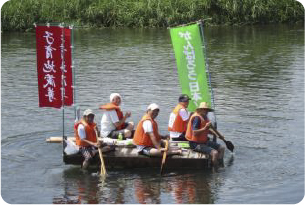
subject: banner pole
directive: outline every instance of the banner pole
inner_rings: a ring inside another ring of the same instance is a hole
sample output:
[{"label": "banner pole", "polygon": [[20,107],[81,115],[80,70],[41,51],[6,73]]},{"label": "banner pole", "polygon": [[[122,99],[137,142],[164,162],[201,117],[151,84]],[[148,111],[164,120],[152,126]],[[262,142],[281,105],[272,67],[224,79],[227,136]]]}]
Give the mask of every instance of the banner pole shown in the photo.
[{"label": "banner pole", "polygon": [[[206,50],[207,46],[204,35],[203,23],[202,19],[199,23],[200,26],[201,36],[203,43],[202,48],[203,46],[203,52],[205,53],[205,57],[206,71],[208,75],[208,79],[211,95],[211,105],[214,110],[213,112],[209,112],[208,115],[208,119],[209,117],[212,119],[209,119],[212,123],[215,128],[217,129],[217,123],[215,109],[214,95],[213,90],[211,83],[211,76],[209,70],[209,66],[208,62],[207,51]],[[215,136],[213,136],[213,141],[215,142],[217,141],[217,137]],[[214,124],[213,122],[214,120]]]},{"label": "banner pole", "polygon": [[76,84],[75,73],[75,65],[73,57],[74,45],[74,29],[73,31],[74,26],[70,24],[69,29],[71,29],[71,66],[73,74],[73,81],[72,85],[73,91],[73,98],[74,114],[75,123],[78,120],[76,120],[77,118],[77,111],[76,96],[76,92],[75,87],[76,89],[75,82]]},{"label": "banner pole", "polygon": [[62,109],[63,119],[62,123],[63,135],[63,151],[64,153],[65,143],[64,143],[67,137],[65,135],[65,83],[64,79],[65,65],[65,38],[64,23],[62,23],[59,25],[62,30],[62,38],[61,53],[62,63],[61,67],[62,81],[62,87],[61,85],[62,93]]},{"label": "banner pole", "polygon": [[206,71],[208,73],[209,85],[211,93],[212,102],[212,106],[215,111],[214,95],[213,90],[211,84],[211,76],[209,71],[209,67],[207,53],[206,49],[207,45],[205,40],[204,37],[203,23],[201,20],[200,22],[199,25],[200,23],[201,36],[203,43],[202,48],[203,46],[203,52],[205,53],[205,57]]}]

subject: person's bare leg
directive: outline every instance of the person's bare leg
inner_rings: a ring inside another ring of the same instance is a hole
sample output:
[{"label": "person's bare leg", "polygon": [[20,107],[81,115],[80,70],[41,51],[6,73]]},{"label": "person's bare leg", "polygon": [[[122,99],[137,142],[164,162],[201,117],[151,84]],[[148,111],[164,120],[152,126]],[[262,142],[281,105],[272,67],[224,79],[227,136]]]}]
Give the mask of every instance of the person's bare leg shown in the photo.
[{"label": "person's bare leg", "polygon": [[[163,151],[157,150],[159,149],[152,148],[150,151],[150,156],[163,156]],[[167,152],[167,155],[178,155],[182,154],[182,150],[181,149],[177,149],[173,150],[169,149]]]},{"label": "person's bare leg", "polygon": [[218,153],[218,159],[221,160],[223,159],[225,150],[225,147],[221,145],[218,150],[219,155]]},{"label": "person's bare leg", "polygon": [[212,150],[210,154],[211,156],[211,161],[213,166],[217,166],[218,164],[218,151],[216,150]]},{"label": "person's bare leg", "polygon": [[88,170],[89,164],[89,160],[84,160],[82,165],[82,169],[86,170],[87,168]]},{"label": "person's bare leg", "polygon": [[151,156],[162,156],[163,152],[155,148],[151,148],[153,149],[150,149],[149,154]]},{"label": "person's bare leg", "polygon": [[182,154],[182,150],[180,149],[169,149],[167,153],[167,155],[181,155]]}]

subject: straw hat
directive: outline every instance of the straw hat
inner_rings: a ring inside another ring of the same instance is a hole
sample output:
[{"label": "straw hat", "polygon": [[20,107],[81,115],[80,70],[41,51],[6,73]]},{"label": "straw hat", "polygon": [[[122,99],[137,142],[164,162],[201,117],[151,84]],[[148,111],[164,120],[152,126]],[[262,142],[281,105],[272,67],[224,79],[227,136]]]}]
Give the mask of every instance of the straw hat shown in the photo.
[{"label": "straw hat", "polygon": [[213,109],[209,107],[207,102],[201,102],[198,108],[197,106],[197,109],[205,109],[209,111],[215,111]]}]

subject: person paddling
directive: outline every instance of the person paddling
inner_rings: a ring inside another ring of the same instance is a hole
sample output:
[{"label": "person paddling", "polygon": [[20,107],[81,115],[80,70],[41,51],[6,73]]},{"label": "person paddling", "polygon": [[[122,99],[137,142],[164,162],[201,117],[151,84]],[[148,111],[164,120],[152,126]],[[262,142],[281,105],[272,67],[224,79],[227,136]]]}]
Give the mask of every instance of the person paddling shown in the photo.
[{"label": "person paddling", "polygon": [[96,133],[98,133],[98,128],[94,120],[95,115],[91,109],[88,109],[84,111],[84,113],[82,119],[75,124],[74,129],[75,137],[76,141],[76,145],[78,145],[80,149],[80,151],[84,159],[82,166],[83,169],[87,169],[89,165],[90,161],[90,159],[94,157],[98,152],[98,146],[101,146],[101,143],[97,141],[97,138]]},{"label": "person paddling", "polygon": [[128,112],[126,112],[124,116],[121,110],[120,106],[122,99],[119,93],[112,93],[110,96],[110,103],[108,103],[99,107],[100,109],[104,110],[101,121],[101,135],[104,137],[112,138],[113,139],[118,139],[120,134],[121,136],[122,134],[123,139],[130,138],[132,138],[134,123],[132,122],[126,122],[126,119],[130,117],[132,113]]},{"label": "person paddling", "polygon": [[191,149],[197,152],[208,154],[211,156],[212,164],[217,166],[218,162],[218,161],[222,161],[223,159],[225,147],[213,141],[209,141],[208,134],[210,133],[209,129],[211,125],[211,123],[207,118],[207,114],[209,111],[213,111],[214,110],[210,108],[206,102],[201,102],[199,106],[191,117],[188,123],[187,128],[186,135],[186,139],[189,140],[189,144]]},{"label": "person paddling", "polygon": [[170,139],[173,141],[187,141],[185,137],[186,130],[187,128],[187,124],[189,120],[190,115],[187,109],[187,108],[189,104],[189,100],[192,100],[185,94],[183,94],[179,96],[178,102],[179,102],[170,115],[169,120],[168,129],[170,133]]},{"label": "person paddling", "polygon": [[[138,152],[145,155],[150,156],[162,156],[162,152],[167,150],[163,148],[165,144],[164,140],[162,140],[162,138],[166,138],[169,136],[163,136],[159,134],[158,125],[155,119],[158,115],[160,110],[158,105],[154,103],[152,103],[147,107],[147,111],[138,124],[134,135],[133,141],[137,146]],[[169,149],[167,153],[169,155],[177,154],[181,154],[181,150],[173,150]]]}]

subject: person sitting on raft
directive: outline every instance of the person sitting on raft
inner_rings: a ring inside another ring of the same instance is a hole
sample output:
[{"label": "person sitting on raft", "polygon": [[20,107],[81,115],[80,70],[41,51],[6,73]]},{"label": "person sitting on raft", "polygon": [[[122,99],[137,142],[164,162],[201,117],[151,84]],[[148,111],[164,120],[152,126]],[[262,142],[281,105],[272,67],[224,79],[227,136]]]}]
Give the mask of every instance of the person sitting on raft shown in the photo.
[{"label": "person sitting on raft", "polygon": [[94,116],[95,116],[92,110],[88,109],[84,111],[84,113],[82,119],[75,124],[74,129],[75,137],[76,141],[76,145],[78,145],[80,149],[80,151],[84,159],[82,166],[83,169],[87,169],[89,165],[90,161],[90,159],[94,157],[98,152],[97,148],[102,145],[101,144],[97,139],[98,128],[95,122],[94,121]]},{"label": "person sitting on raft", "polygon": [[185,137],[186,130],[187,128],[187,124],[189,120],[190,114],[187,110],[187,108],[189,104],[189,100],[192,100],[185,94],[183,94],[179,96],[178,102],[179,102],[170,115],[169,120],[168,129],[170,133],[170,139],[173,141],[187,141]]},{"label": "person sitting on raft", "polygon": [[110,138],[115,139],[117,139],[121,132],[123,139],[130,138],[132,138],[134,123],[132,122],[126,122],[126,119],[130,117],[131,113],[130,112],[126,112],[124,116],[119,106],[120,106],[122,99],[119,93],[112,93],[110,96],[110,103],[108,103],[99,107],[100,109],[104,110],[101,121],[101,136]]},{"label": "person sitting on raft", "polygon": [[189,140],[189,144],[191,149],[197,152],[208,154],[211,156],[212,164],[217,166],[218,162],[218,161],[222,161],[223,159],[225,147],[213,141],[209,140],[208,135],[210,132],[209,130],[211,123],[207,118],[207,114],[209,111],[213,111],[213,109],[209,108],[207,103],[205,102],[201,102],[199,106],[191,117],[188,123],[187,128],[186,135],[186,139]]},{"label": "person sitting on raft", "polygon": [[[166,149],[161,147],[164,147],[165,143],[162,139],[162,138],[166,138],[169,136],[163,136],[159,134],[157,122],[156,123],[155,119],[158,115],[159,111],[159,107],[157,104],[153,103],[148,106],[146,113],[142,118],[137,126],[134,136],[133,141],[135,145],[137,145],[138,152],[145,155],[150,156],[162,156],[162,152]],[[177,154],[181,154],[181,149],[177,150],[173,150],[169,149],[168,152],[169,155]]]}]

